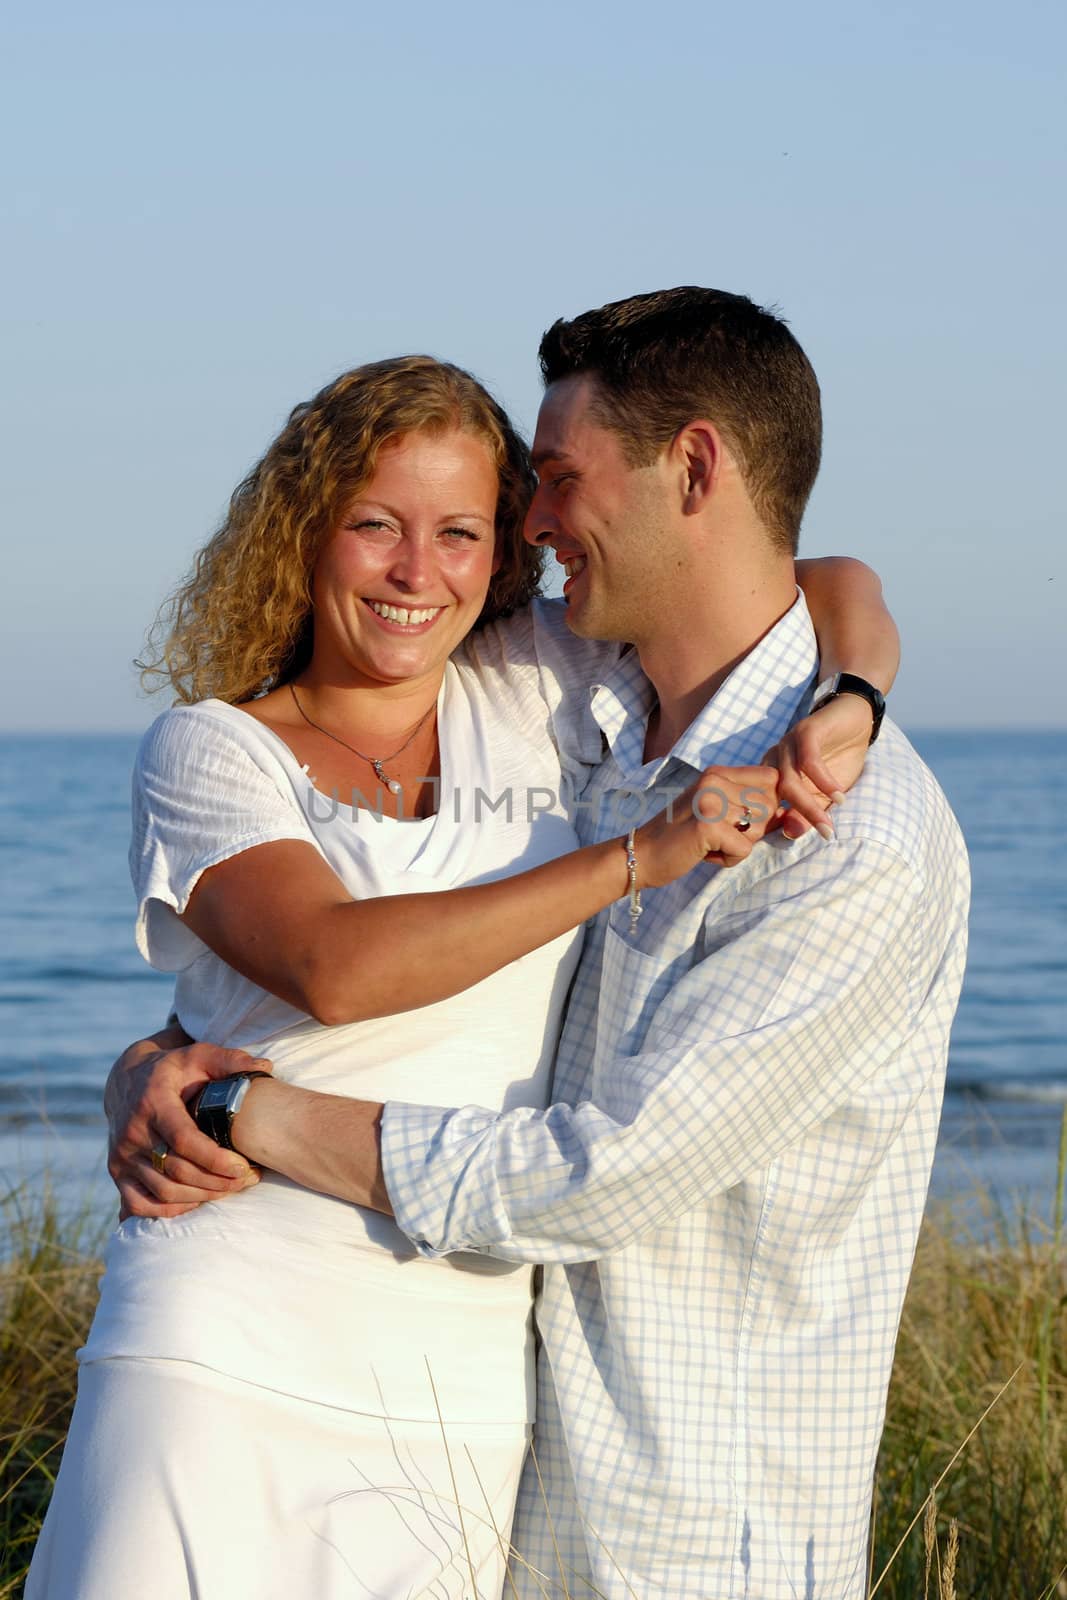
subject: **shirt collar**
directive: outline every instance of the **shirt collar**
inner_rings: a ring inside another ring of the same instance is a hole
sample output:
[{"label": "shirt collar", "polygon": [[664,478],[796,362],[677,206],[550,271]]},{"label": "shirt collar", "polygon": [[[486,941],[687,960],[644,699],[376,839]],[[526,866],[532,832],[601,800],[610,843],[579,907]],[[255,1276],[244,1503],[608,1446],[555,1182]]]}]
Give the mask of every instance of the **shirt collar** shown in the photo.
[{"label": "shirt collar", "polygon": [[[796,602],[736,667],[682,735],[666,759],[681,761],[698,773],[710,765],[744,765],[756,763],[787,732],[811,689],[818,666],[817,642],[803,594],[798,589]],[[619,770],[627,777],[644,770],[643,750],[648,718],[655,703],[655,691],[642,670],[637,650],[630,650],[591,693],[591,712],[609,745]],[[649,763],[648,777],[660,767],[660,761]]]}]

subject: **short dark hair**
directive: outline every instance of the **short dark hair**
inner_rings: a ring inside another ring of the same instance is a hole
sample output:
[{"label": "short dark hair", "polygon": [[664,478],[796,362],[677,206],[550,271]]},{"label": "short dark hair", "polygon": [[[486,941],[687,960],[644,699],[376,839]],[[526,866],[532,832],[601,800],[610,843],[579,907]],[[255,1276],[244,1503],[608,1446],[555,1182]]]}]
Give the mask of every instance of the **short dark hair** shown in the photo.
[{"label": "short dark hair", "polygon": [[755,509],[775,543],[795,553],[803,513],[819,468],[822,430],[819,385],[810,363],[783,319],[745,297],[723,291],[688,286],[631,297],[556,323],[543,335],[538,356],[545,385],[585,373],[597,381],[597,419],[618,434],[631,465],[648,465],[687,422],[702,416],[716,424],[736,461]]}]

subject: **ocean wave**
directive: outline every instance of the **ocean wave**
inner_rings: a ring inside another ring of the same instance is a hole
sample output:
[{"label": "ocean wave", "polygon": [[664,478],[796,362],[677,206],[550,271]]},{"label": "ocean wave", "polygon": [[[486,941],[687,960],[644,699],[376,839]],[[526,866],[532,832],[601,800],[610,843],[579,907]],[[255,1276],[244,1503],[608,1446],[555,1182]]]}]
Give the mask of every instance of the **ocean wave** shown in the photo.
[{"label": "ocean wave", "polygon": [[39,1079],[31,1082],[0,1083],[0,1130],[38,1126],[81,1126],[104,1123],[102,1085],[66,1080],[50,1083],[46,1088]]},{"label": "ocean wave", "polygon": [[[122,967],[115,964],[102,968],[73,964],[56,964],[9,961],[5,964],[9,982],[13,977],[19,981],[52,984],[99,984],[160,983],[160,975],[137,960],[136,956],[122,951]],[[166,982],[173,983],[173,978],[166,978]]]},{"label": "ocean wave", "polygon": [[1018,1079],[957,1079],[948,1085],[946,1092],[947,1097],[968,1097],[985,1100],[1051,1104],[1067,1104],[1067,1079],[1024,1080]]}]

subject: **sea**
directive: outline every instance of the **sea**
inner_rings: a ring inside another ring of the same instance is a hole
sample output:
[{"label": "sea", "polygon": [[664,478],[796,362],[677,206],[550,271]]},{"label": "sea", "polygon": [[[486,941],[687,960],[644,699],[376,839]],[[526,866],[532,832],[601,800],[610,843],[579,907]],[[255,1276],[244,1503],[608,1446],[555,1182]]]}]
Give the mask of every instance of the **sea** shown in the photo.
[{"label": "sea", "polygon": [[[112,1060],[125,1044],[159,1026],[170,1008],[171,980],[147,968],[133,942],[133,904],[126,863],[130,778],[136,735],[0,735],[0,1196],[25,1194],[47,1179],[70,1201],[107,1209],[113,1200],[104,1169],[103,1082]],[[973,896],[969,965],[951,1045],[944,1116],[932,1183],[932,1204],[972,1204],[975,1193],[1008,1213],[1023,1206],[1039,1225],[1052,1214],[1061,1124],[1067,1109],[1067,854],[1059,825],[1060,802],[1067,793],[1067,732],[920,731],[910,737],[939,779],[962,825],[972,862]]]}]

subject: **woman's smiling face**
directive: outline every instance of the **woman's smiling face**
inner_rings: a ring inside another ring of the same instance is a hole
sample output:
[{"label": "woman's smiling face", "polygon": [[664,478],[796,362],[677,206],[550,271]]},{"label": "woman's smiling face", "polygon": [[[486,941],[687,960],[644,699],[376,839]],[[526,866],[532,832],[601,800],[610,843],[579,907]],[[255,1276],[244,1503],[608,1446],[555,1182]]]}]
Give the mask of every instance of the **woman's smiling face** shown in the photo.
[{"label": "woman's smiling face", "polygon": [[484,604],[490,579],[497,566],[494,532],[499,474],[484,442],[459,428],[440,433],[414,432],[382,446],[372,480],[346,505],[314,568],[314,671],[338,683],[397,683],[441,677],[446,659],[470,631]]}]

